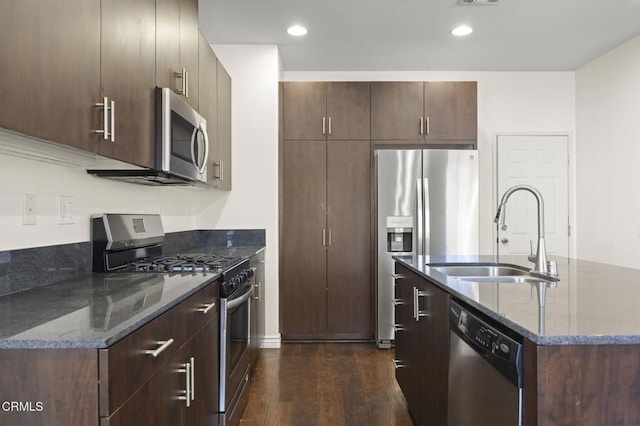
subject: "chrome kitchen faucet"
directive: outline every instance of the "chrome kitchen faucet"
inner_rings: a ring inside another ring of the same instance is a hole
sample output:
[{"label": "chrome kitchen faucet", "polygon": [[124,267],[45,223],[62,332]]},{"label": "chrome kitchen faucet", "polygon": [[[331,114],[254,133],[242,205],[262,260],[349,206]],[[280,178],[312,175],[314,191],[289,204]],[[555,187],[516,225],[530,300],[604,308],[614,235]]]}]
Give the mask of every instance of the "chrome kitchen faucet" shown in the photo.
[{"label": "chrome kitchen faucet", "polygon": [[523,184],[516,185],[508,189],[504,194],[499,205],[496,216],[494,220],[496,224],[505,225],[505,219],[506,203],[511,195],[515,192],[522,190],[529,192],[536,198],[538,209],[538,241],[536,255],[532,254],[528,256],[529,260],[534,263],[534,268],[530,271],[545,275],[557,275],[557,265],[555,261],[547,261],[547,257],[545,239],[544,216],[544,203],[542,195],[537,189],[529,185]]}]

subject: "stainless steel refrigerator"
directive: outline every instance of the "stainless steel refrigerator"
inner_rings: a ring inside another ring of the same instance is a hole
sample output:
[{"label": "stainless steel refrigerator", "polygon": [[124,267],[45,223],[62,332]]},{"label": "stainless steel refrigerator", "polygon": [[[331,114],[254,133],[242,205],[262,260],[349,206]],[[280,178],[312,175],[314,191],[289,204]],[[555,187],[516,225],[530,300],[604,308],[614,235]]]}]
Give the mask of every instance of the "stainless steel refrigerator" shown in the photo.
[{"label": "stainless steel refrigerator", "polygon": [[377,278],[377,311],[376,342],[380,348],[390,347],[394,339],[394,309],[392,300],[394,296],[393,261],[391,256],[417,254],[434,255],[438,254],[465,255],[478,254],[478,182],[477,151],[436,149],[424,150],[382,150],[376,150],[377,174]]}]

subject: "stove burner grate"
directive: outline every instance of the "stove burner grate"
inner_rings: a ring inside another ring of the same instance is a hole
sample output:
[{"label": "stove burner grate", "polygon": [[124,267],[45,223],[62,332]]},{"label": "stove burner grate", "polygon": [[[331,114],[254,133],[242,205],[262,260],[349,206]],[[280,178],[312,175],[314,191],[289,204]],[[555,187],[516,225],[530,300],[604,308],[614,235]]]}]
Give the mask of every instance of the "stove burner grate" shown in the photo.
[{"label": "stove burner grate", "polygon": [[153,258],[145,258],[134,261],[129,264],[129,270],[137,272],[182,272],[187,273],[217,271],[222,270],[232,266],[240,262],[243,258],[230,256],[221,256],[202,254],[181,254],[172,256],[161,256]]}]

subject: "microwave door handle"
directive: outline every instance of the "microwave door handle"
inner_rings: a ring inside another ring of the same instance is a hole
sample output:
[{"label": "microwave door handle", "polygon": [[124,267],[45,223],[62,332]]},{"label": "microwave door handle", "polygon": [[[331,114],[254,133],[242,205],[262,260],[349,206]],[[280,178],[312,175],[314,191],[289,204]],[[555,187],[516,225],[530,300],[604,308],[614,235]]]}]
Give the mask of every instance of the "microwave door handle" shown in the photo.
[{"label": "microwave door handle", "polygon": [[192,163],[196,169],[198,169],[198,165],[196,160],[195,155],[194,149],[197,138],[197,134],[199,130],[199,128],[198,127],[194,127],[191,138],[190,150]]},{"label": "microwave door handle", "polygon": [[[196,127],[195,127],[192,135],[191,142],[191,156],[192,162],[194,166],[200,174],[204,174],[208,159],[208,138],[205,126],[201,123]],[[205,147],[204,146],[205,153],[202,164],[199,165],[195,156],[194,148],[197,140],[197,133],[202,132],[203,137],[204,141]]]},{"label": "microwave door handle", "polygon": [[204,143],[204,148],[205,152],[204,156],[203,163],[199,168],[199,172],[200,174],[204,174],[206,170],[205,170],[208,163],[209,151],[209,144],[207,131],[206,127],[203,123],[199,123],[199,128],[203,135]]}]

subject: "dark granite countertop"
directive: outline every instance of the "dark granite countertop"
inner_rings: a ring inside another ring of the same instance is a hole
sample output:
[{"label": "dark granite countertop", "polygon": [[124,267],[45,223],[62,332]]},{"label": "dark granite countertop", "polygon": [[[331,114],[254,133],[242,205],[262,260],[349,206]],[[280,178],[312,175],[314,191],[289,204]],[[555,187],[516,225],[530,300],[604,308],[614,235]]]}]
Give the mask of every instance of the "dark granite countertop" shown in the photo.
[{"label": "dark granite countertop", "polygon": [[[204,273],[186,275],[158,273],[82,273],[73,278],[0,297],[0,348],[106,348],[157,317],[218,278],[218,273]],[[186,250],[187,252],[250,257],[265,248],[260,246],[244,246],[240,247],[203,247]]]},{"label": "dark granite countertop", "polygon": [[95,273],[22,292],[0,297],[0,348],[105,348],[139,328],[218,278],[220,274],[176,275],[156,273],[119,273],[103,274]]},{"label": "dark granite countertop", "polygon": [[520,265],[530,269],[532,265],[525,256],[502,256],[498,259],[493,256],[399,256],[395,259],[459,299],[530,340],[541,345],[598,344],[640,344],[640,270],[581,260],[551,257],[558,260],[559,281],[556,286],[546,286],[541,304],[539,298],[541,285],[485,282],[478,283],[456,279],[442,274],[429,267],[428,263],[498,262]]}]

